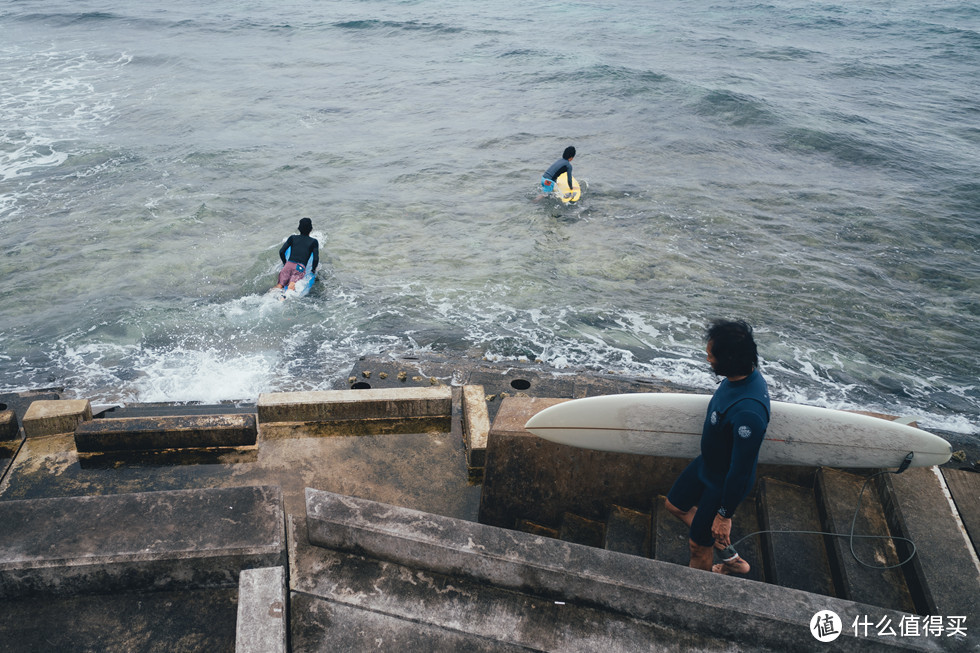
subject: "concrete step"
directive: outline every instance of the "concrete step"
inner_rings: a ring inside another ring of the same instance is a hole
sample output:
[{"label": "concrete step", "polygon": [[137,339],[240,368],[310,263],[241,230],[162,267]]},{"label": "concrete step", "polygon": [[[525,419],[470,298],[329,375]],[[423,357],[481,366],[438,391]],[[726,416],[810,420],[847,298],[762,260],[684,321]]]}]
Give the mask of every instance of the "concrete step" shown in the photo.
[{"label": "concrete step", "polygon": [[651,515],[617,505],[613,505],[606,523],[605,530],[604,549],[637,556],[650,557],[651,549]]},{"label": "concrete step", "polygon": [[559,537],[559,533],[558,529],[551,528],[531,521],[522,519],[517,521],[515,530],[522,532],[549,538],[558,539]]},{"label": "concrete step", "polygon": [[[834,537],[830,539],[830,559],[836,586],[843,598],[881,607],[886,607],[907,612],[915,612],[915,606],[900,568],[884,569],[880,568],[897,565],[900,561],[893,539],[846,538]],[[886,537],[891,536],[873,479],[861,495],[865,477],[824,467],[817,472],[816,489],[822,514],[824,530],[833,533],[850,533],[859,497],[861,502],[854,528],[855,534]],[[865,563],[861,564],[854,556]]]},{"label": "concrete step", "polygon": [[[767,578],[772,584],[827,596],[836,596],[835,588],[823,535],[767,532],[764,536],[764,553]],[[759,498],[760,527],[767,531],[807,531],[818,532],[823,530],[820,520],[813,490],[769,478],[763,478],[760,485]]]},{"label": "concrete step", "polygon": [[31,595],[97,593],[152,588],[156,590],[238,585],[240,571],[245,568],[280,566],[285,563],[285,539],[281,490],[278,486],[184,490],[96,496],[0,501],[0,599]]},{"label": "concrete step", "polygon": [[[980,568],[975,551],[953,505],[942,472],[935,468],[911,468],[900,474],[885,474],[879,487],[883,507],[892,533],[913,540],[917,553],[904,568],[908,585],[921,615],[965,616],[967,624],[980,624]],[[903,558],[910,553],[910,547],[900,540],[895,545]],[[970,501],[968,494],[960,500]]]},{"label": "concrete step", "polygon": [[193,448],[225,448],[254,446],[257,441],[256,415],[248,413],[183,416],[134,417],[93,420],[79,423],[75,429],[75,444],[77,452],[90,453],[121,451],[154,451]]},{"label": "concrete step", "polygon": [[[293,527],[290,546],[293,629],[291,641],[294,651],[331,650],[331,622],[337,605],[486,640],[498,641],[502,651],[514,646],[541,651],[732,650],[813,651],[810,619],[821,610],[835,611],[846,625],[868,612],[868,606],[782,587],[771,586],[623,554],[307,488],[306,534]],[[941,644],[929,639],[861,638],[846,628],[836,643],[840,651],[942,650]],[[376,625],[361,628],[354,620],[337,626],[341,636],[358,629],[377,639],[384,629]],[[347,649],[384,648],[384,640],[357,641]],[[883,608],[874,615],[899,624],[903,614]],[[438,643],[427,649],[402,646],[401,650],[454,650]]]},{"label": "concrete step", "polygon": [[604,540],[604,523],[586,518],[570,513],[564,513],[559,529],[559,540],[580,544],[587,546],[601,548]]},{"label": "concrete step", "polygon": [[689,527],[668,512],[665,506],[665,496],[659,495],[652,502],[652,538],[651,557],[661,561],[686,566],[690,564]]},{"label": "concrete step", "polygon": [[975,553],[980,547],[980,473],[970,471],[950,469],[942,469],[943,476],[954,502],[956,508],[967,532]]}]

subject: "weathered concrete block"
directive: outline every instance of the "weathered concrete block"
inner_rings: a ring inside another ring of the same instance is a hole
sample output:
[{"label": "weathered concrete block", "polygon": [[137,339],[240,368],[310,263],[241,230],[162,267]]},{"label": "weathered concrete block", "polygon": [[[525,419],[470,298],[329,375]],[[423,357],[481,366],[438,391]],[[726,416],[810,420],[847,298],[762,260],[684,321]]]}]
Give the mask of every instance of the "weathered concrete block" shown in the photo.
[{"label": "weathered concrete block", "polygon": [[265,393],[259,395],[257,406],[259,422],[305,422],[371,420],[392,420],[439,416],[444,416],[448,419],[452,412],[451,386],[437,386],[426,388],[395,388],[363,390],[342,390],[309,392]]},{"label": "weathered concrete block", "polygon": [[7,441],[20,439],[19,427],[15,412],[11,409],[0,411],[0,441]]},{"label": "weathered concrete block", "polygon": [[180,448],[237,447],[255,445],[257,441],[256,415],[251,414],[109,418],[81,422],[75,429],[75,444],[78,452],[147,451]]},{"label": "weathered concrete block", "polygon": [[32,437],[73,432],[78,424],[83,421],[92,419],[91,406],[89,400],[39,400],[32,403],[23,417],[23,426],[26,437]]},{"label": "weathered concrete block", "polygon": [[[697,633],[713,635],[747,647],[786,651],[812,651],[811,618],[820,610],[833,610],[847,624],[868,613],[900,624],[904,613],[698,570],[441,516],[307,488],[307,529],[311,544],[397,563],[413,569],[476,580],[489,585],[579,605],[588,605]],[[933,638],[860,638],[846,628],[838,640],[840,650],[868,651],[909,650],[941,651],[947,643]]]},{"label": "weathered concrete block", "polygon": [[485,391],[483,385],[464,385],[462,398],[463,406],[464,435],[465,447],[468,467],[473,468],[482,468],[485,464],[486,450],[490,427],[489,415],[487,407]]},{"label": "weathered concrete block", "polygon": [[113,495],[2,501],[0,507],[0,599],[50,593],[68,594],[103,593],[132,589],[181,589],[203,587],[236,586],[243,568],[282,566],[285,562],[285,543],[282,495],[279,486],[262,486],[153,492]]},{"label": "weathered concrete block", "polygon": [[285,653],[287,649],[287,603],[285,573],[284,567],[272,567],[242,570],[239,581],[238,612],[235,653]]},{"label": "weathered concrete block", "polygon": [[611,551],[646,557],[650,557],[651,549],[651,515],[646,513],[614,505],[611,509],[609,518],[606,524],[604,548]]}]

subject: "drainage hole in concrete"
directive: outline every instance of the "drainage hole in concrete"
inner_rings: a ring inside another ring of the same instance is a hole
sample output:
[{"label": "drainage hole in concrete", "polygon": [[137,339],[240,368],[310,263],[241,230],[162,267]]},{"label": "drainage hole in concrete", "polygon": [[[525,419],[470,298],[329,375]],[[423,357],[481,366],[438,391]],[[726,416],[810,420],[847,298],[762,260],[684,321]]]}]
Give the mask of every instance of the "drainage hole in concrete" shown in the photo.
[{"label": "drainage hole in concrete", "polygon": [[511,387],[517,390],[525,390],[530,388],[531,384],[528,380],[522,379],[516,379],[511,382]]},{"label": "drainage hole in concrete", "polygon": [[370,389],[371,387],[370,383],[364,382],[356,382],[358,383],[354,383],[351,387],[353,389]]}]

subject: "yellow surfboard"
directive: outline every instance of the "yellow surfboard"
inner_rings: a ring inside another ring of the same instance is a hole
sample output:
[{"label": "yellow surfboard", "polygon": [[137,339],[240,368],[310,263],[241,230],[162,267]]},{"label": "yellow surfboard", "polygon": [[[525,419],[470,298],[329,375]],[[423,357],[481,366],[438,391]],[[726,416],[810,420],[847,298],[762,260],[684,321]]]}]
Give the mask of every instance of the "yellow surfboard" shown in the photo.
[{"label": "yellow surfboard", "polygon": [[578,201],[581,195],[581,189],[577,180],[573,176],[571,180],[571,188],[568,183],[567,173],[562,173],[557,178],[555,183],[556,187],[556,193],[563,203],[573,203]]}]

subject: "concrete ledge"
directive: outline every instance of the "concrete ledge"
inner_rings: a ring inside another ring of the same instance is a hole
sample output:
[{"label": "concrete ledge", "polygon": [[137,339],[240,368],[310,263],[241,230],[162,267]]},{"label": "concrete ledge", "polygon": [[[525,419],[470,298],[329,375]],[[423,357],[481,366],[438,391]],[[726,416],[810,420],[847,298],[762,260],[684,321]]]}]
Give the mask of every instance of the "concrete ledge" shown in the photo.
[{"label": "concrete ledge", "polygon": [[[644,620],[722,637],[738,644],[789,651],[811,651],[815,641],[808,627],[813,616],[821,610],[834,610],[847,625],[863,614],[900,622],[904,613],[691,569],[671,564],[535,536],[307,488],[307,534],[314,545],[365,555],[436,573],[463,576],[511,590],[598,607]],[[845,628],[837,647],[855,651],[946,650],[952,642],[926,638],[857,638]]]},{"label": "concrete ledge", "polygon": [[485,464],[487,442],[490,428],[489,413],[487,407],[485,391],[483,385],[464,385],[462,395],[465,449],[468,467],[473,468],[482,468]]},{"label": "concrete ledge", "polygon": [[394,420],[398,419],[443,416],[448,419],[451,414],[451,389],[448,385],[426,388],[400,388],[369,390],[349,390],[279,393],[264,393],[259,395],[257,409],[259,422],[309,422],[371,420]]},{"label": "concrete ledge", "polygon": [[32,403],[23,417],[23,426],[26,437],[33,437],[73,432],[78,424],[83,421],[92,419],[92,412],[89,400],[39,400]]},{"label": "concrete ledge", "polygon": [[186,490],[0,502],[0,598],[56,593],[61,594],[103,593],[132,589],[180,589],[237,585],[241,569],[284,565],[285,547],[282,494],[278,486]]},{"label": "concrete ledge", "polygon": [[143,417],[104,419],[81,422],[75,429],[75,443],[77,452],[140,451],[148,451],[181,448],[239,447],[255,445],[258,439],[255,414],[225,414],[217,415]]},{"label": "concrete ledge", "polygon": [[284,567],[244,569],[239,576],[238,612],[235,651],[239,653],[285,653],[287,650],[286,587]]}]

